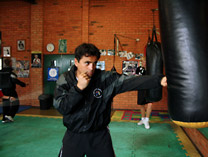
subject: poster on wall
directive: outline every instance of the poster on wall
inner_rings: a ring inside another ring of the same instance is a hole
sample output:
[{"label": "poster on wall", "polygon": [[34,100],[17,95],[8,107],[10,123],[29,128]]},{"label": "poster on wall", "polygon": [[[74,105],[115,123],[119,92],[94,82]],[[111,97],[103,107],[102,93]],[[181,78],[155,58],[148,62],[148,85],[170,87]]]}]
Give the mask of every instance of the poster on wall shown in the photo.
[{"label": "poster on wall", "polygon": [[[16,58],[12,57],[10,58],[12,62],[12,67],[15,71],[16,67]],[[6,67],[5,61],[4,60],[8,58],[3,58],[2,63],[3,67]]]},{"label": "poster on wall", "polygon": [[107,50],[103,49],[98,50],[100,51],[101,56],[105,56],[106,55],[106,51]]},{"label": "poster on wall", "polygon": [[139,54],[135,54],[135,59],[138,59],[139,60],[143,58],[144,56],[144,54],[142,53],[137,53]]},{"label": "poster on wall", "polygon": [[59,42],[59,47],[58,52],[61,53],[66,53],[67,51],[67,40],[65,39],[60,39]]},{"label": "poster on wall", "polygon": [[96,65],[96,69],[105,70],[105,61],[98,61]]},{"label": "poster on wall", "polygon": [[114,56],[115,54],[115,53],[114,49],[108,49],[108,56]]},{"label": "poster on wall", "polygon": [[136,74],[136,70],[138,66],[138,62],[136,61],[123,61],[122,66],[122,73],[126,75],[135,75]]},{"label": "poster on wall", "polygon": [[9,46],[5,46],[7,47],[3,47],[3,57],[11,57],[11,47]]},{"label": "poster on wall", "polygon": [[25,40],[17,40],[17,50],[20,51],[25,51]]},{"label": "poster on wall", "polygon": [[39,53],[34,53],[32,54],[31,55],[31,67],[34,68],[41,68],[41,54]]},{"label": "poster on wall", "polygon": [[15,70],[14,71],[17,75],[19,77],[28,78],[29,76],[29,61],[27,60],[16,60],[15,69],[14,67]]},{"label": "poster on wall", "polygon": [[59,68],[57,67],[49,67],[48,70],[48,76],[47,81],[57,81],[59,76]]},{"label": "poster on wall", "polygon": [[120,57],[127,57],[127,51],[119,51],[117,55]]}]

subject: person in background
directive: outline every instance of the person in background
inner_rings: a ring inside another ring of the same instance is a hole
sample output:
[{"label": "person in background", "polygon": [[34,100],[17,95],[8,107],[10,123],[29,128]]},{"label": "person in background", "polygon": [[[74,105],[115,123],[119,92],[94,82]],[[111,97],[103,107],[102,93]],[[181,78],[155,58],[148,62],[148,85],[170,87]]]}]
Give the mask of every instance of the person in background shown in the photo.
[{"label": "person in background", "polygon": [[1,89],[0,90],[0,98],[2,98],[4,96]]},{"label": "person in background", "polygon": [[75,157],[87,155],[89,157],[115,157],[110,132],[108,126],[110,122],[111,114],[111,103],[115,95],[129,91],[154,88],[167,85],[166,77],[162,75],[148,76],[141,76],[143,77],[121,75],[114,71],[108,71],[96,69],[96,64],[100,57],[99,49],[93,44],[84,43],[75,48],[75,65],[68,71],[61,75],[56,83],[56,87],[54,93],[54,106],[63,116],[63,123],[67,129],[64,136],[62,148],[60,149],[59,156],[62,157]]},{"label": "person in background", "polygon": [[15,100],[15,98],[14,97],[4,96],[1,88],[0,91],[0,98],[5,99],[9,99],[7,100],[12,99],[10,100]]},{"label": "person in background", "polygon": [[[140,105],[141,117],[142,117],[140,121],[136,124],[140,125],[144,124],[144,126],[146,129],[150,129],[149,120],[151,114],[152,108],[152,103],[147,101],[146,98],[146,90],[140,90],[139,89],[138,94],[137,104]],[[136,74],[140,76],[143,75],[145,75],[146,71],[144,67],[140,66],[136,69]],[[147,107],[147,109],[145,109],[145,104]]]},{"label": "person in background", "polygon": [[[152,103],[147,103],[143,104],[140,104],[141,108],[140,107],[142,119],[141,117],[141,120],[136,124],[140,125],[144,124],[144,126],[146,129],[150,129],[149,120],[151,114],[152,108]],[[147,106],[146,113],[145,115],[145,104]]]},{"label": "person in background", "polygon": [[[1,88],[0,90],[0,98],[3,99],[9,99],[7,100],[11,99],[11,101],[16,99],[14,97],[4,96]],[[8,118],[4,121],[6,122],[10,122],[10,120]],[[3,121],[3,123],[4,123],[4,122]]]},{"label": "person in background", "polygon": [[21,87],[25,87],[26,85],[25,83],[17,79],[17,75],[13,72],[12,65],[12,60],[9,58],[8,58],[4,60],[5,66],[1,71],[10,73],[10,81],[7,81],[11,83],[10,84],[8,88],[2,88],[1,90],[3,94],[2,98],[3,104],[3,114],[2,123],[11,122],[15,121],[14,120],[14,118],[19,108],[19,102],[18,95],[16,91],[16,84],[20,85]]}]

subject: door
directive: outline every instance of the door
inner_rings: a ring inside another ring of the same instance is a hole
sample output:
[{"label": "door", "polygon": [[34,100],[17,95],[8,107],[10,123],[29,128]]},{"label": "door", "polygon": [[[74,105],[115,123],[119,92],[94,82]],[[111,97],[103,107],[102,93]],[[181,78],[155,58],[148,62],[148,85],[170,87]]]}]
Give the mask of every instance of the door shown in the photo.
[{"label": "door", "polygon": [[[54,66],[59,68],[59,76],[68,70],[74,63],[74,55],[63,54],[59,55],[60,54],[55,54],[53,55],[44,55],[44,85],[43,83],[44,90],[44,94],[49,94],[53,95],[56,83],[56,81],[49,81],[47,80],[48,76],[48,68],[50,67],[54,67]],[[53,64],[55,63],[56,65]]]}]

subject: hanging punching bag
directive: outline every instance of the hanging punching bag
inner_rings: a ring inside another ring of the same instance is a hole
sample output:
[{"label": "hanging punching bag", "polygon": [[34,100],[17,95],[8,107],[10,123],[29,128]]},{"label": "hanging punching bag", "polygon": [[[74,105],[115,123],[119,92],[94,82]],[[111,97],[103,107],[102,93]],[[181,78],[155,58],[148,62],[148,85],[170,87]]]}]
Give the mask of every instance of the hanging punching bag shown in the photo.
[{"label": "hanging punching bag", "polygon": [[[147,43],[146,52],[146,74],[148,75],[163,74],[163,63],[162,59],[161,44],[157,40],[155,25],[152,32],[152,38],[148,44]],[[149,102],[156,102],[161,100],[162,96],[162,87],[158,87],[160,88],[151,89],[147,90],[146,93],[147,95],[146,100]],[[154,38],[155,36],[155,40],[154,42]]]},{"label": "hanging punching bag", "polygon": [[159,13],[161,36],[162,46],[163,50],[168,87],[168,108],[171,119],[177,124],[184,127],[199,128],[208,127],[208,50],[207,46],[208,42],[208,0],[159,0]]}]

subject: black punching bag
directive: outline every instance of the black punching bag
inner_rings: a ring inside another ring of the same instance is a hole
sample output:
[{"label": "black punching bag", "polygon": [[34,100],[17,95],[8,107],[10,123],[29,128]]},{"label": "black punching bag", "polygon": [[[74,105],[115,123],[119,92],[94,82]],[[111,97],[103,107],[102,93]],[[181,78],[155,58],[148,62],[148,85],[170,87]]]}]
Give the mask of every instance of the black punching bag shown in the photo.
[{"label": "black punching bag", "polygon": [[[148,44],[147,43],[146,52],[146,74],[148,75],[163,74],[163,64],[161,48],[161,43],[157,41],[156,30],[154,25],[152,32],[152,38]],[[147,102],[156,102],[161,100],[162,96],[162,87],[157,87],[159,88],[151,89],[147,90],[146,93],[146,98]],[[155,42],[154,40],[155,37]]]},{"label": "black punching bag", "polygon": [[177,124],[184,127],[199,128],[208,127],[208,0],[159,0],[159,14],[162,44],[168,87],[168,108],[171,119]]}]

